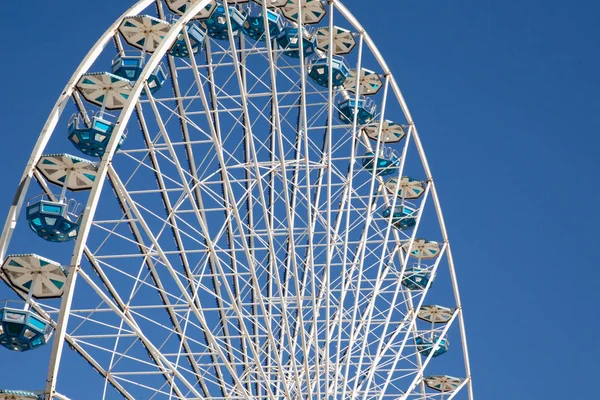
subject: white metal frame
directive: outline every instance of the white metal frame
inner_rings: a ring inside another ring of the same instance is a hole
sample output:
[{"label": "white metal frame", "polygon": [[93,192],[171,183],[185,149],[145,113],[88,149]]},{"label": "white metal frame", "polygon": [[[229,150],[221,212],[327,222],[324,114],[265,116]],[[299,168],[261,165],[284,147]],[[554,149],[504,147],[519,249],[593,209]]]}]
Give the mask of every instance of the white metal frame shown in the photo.
[{"label": "white metal frame", "polygon": [[[391,227],[392,215],[382,230],[376,221],[380,201],[393,209],[399,200],[382,189],[384,181],[373,171],[366,183],[354,186],[361,159],[356,154],[359,144],[379,155],[381,143],[372,144],[359,128],[356,116],[346,131],[350,134],[346,173],[337,168],[335,135],[340,127],[334,123],[336,89],[332,87],[332,52],[328,55],[329,81],[322,103],[310,102],[317,94],[306,79],[306,62],[301,56],[296,68],[279,55],[279,49],[266,29],[266,43],[249,46],[243,37],[235,37],[228,17],[229,49],[211,41],[205,49],[207,62],[200,66],[195,56],[184,67],[166,54],[183,28],[210,0],[201,0],[188,6],[147,62],[126,106],[121,112],[89,197],[71,260],[60,310],[51,310],[33,301],[32,309],[49,319],[57,313],[56,328],[45,390],[46,399],[67,398],[55,391],[65,341],[105,377],[104,398],[109,384],[127,399],[135,398],[127,389],[128,375],[161,374],[165,383],[151,390],[171,398],[298,398],[302,397],[391,398],[386,391],[395,378],[397,362],[412,362],[416,369],[401,379],[410,379],[402,398],[438,398],[424,387],[423,374],[433,357],[422,357],[410,342],[418,333],[416,316],[432,284],[416,295],[402,287],[401,279],[408,265],[410,249],[420,226],[427,200],[432,201],[444,246],[431,271],[435,274],[443,257],[447,260],[456,310],[451,320],[440,332],[443,337],[457,319],[465,368],[465,381],[449,398],[454,398],[465,386],[469,400],[474,399],[463,314],[449,240],[435,186],[419,136],[396,80],[367,32],[339,0],[328,0],[329,49],[333,49],[334,13],[338,13],[358,32],[357,71],[361,71],[365,44],[385,76],[382,107],[377,120],[384,122],[390,87],[410,127],[404,142],[398,177],[402,177],[410,141],[414,142],[428,184],[418,207],[417,224],[409,236]],[[5,257],[32,178],[36,179],[48,195],[52,192],[35,167],[71,99],[81,112],[86,108],[74,85],[92,66],[113,38],[118,51],[124,50],[116,31],[123,18],[141,13],[156,3],[158,17],[165,17],[161,0],[139,0],[106,31],[83,60],[56,103],[38,139],[21,180],[0,239],[0,259]],[[87,244],[91,230],[100,227],[111,236],[137,244],[146,276],[140,267],[131,293],[123,293],[111,283],[111,259],[132,258],[133,254],[97,255]],[[130,120],[138,119],[147,147],[147,158],[138,159],[134,150],[121,152],[155,175],[159,189],[132,191],[113,165],[117,144]],[[113,313],[120,319],[109,367],[101,365],[83,348],[102,335],[68,333],[71,319],[110,325],[90,316],[100,312]],[[177,354],[166,353],[140,325],[148,322],[142,307],[131,305],[136,292],[148,286],[157,290],[172,327],[156,321],[157,326],[180,339]],[[172,77],[191,70],[194,82],[183,88],[177,78],[172,80],[175,97],[141,98],[142,90],[150,91],[145,81],[166,56]],[[260,97],[248,85],[249,79],[263,80],[270,79],[270,142],[266,146],[252,124],[253,104]],[[135,358],[117,350],[128,336],[139,340],[157,371],[116,373],[111,370],[124,358]],[[233,177],[230,161],[237,150],[224,147],[233,140],[222,121],[240,113],[235,125],[243,128],[245,179]],[[210,181],[200,179],[196,163],[204,164],[208,158],[195,158],[194,145],[212,143],[220,170],[217,182],[222,195],[212,190]],[[94,220],[107,177],[124,214],[119,220]],[[145,217],[150,211],[133,197],[158,193],[165,207],[166,217],[155,216],[163,226],[158,232]],[[102,303],[94,310],[72,308],[78,276]],[[209,224],[210,203],[220,199],[225,220],[217,235]],[[202,140],[193,140],[193,132],[202,131],[188,103],[200,101],[208,130]],[[326,114],[320,160],[312,161],[316,147],[312,132],[320,128],[310,123]],[[211,278],[217,302],[214,308],[201,304],[200,292],[207,293],[201,277]],[[268,71],[261,75],[245,66],[247,58],[262,54],[269,63]],[[362,212],[364,224],[359,240],[354,240],[352,213]],[[179,120],[184,142],[176,141],[167,127],[171,118]],[[381,322],[377,305],[388,294],[394,302]],[[114,223],[129,226],[133,235],[129,238],[107,227]],[[162,248],[165,231],[173,232],[176,250]],[[374,384],[376,368],[391,368],[384,383]],[[278,79],[290,84],[297,70],[300,78],[289,90],[278,91]],[[384,334],[374,342],[367,340],[373,326],[381,326]],[[85,256],[103,286],[84,269],[81,259]],[[224,83],[217,76],[228,66],[235,70]],[[365,265],[377,253],[378,263],[367,267],[377,278],[374,284]],[[202,332],[206,344],[188,335],[189,330]],[[192,263],[193,254],[207,254],[201,265]],[[344,272],[340,278],[333,275],[339,257]],[[289,114],[298,108],[297,126],[290,125]],[[393,320],[400,305],[406,309],[402,321]],[[271,153],[268,164],[258,160],[265,148]],[[289,96],[298,96],[297,106],[283,105]],[[183,273],[173,265],[173,255],[181,258]],[[285,150],[293,140],[296,154],[292,159]],[[279,179],[282,187],[294,189],[276,193],[274,188]],[[223,0],[227,18],[233,0]],[[305,218],[294,211],[296,207],[307,207]],[[235,103],[236,107],[218,107],[220,101]],[[277,248],[286,248],[285,262],[281,260]],[[283,212],[275,213],[276,204],[288,205]],[[405,256],[397,244],[409,242]],[[180,160],[182,146],[190,167]],[[298,20],[302,20],[302,2],[298,1]],[[170,99],[176,101],[176,110],[166,107]],[[190,249],[186,243],[195,240],[199,248]],[[315,116],[308,108],[317,106],[321,109]],[[280,245],[280,236],[294,238]],[[348,309],[344,304],[347,297],[354,300]],[[220,322],[211,327],[214,312]],[[148,112],[154,121],[149,125],[145,116]],[[232,85],[237,86],[237,94],[228,92]],[[182,215],[191,215],[194,227]],[[265,268],[259,257],[266,252]],[[260,285],[270,275],[266,289]],[[227,238],[229,249],[220,245]],[[337,343],[334,355],[330,343]],[[212,362],[198,362],[208,356]],[[387,263],[397,264],[396,272]],[[300,39],[300,54],[305,47]],[[217,387],[222,397],[214,396]],[[190,47],[187,32],[183,36]]]}]

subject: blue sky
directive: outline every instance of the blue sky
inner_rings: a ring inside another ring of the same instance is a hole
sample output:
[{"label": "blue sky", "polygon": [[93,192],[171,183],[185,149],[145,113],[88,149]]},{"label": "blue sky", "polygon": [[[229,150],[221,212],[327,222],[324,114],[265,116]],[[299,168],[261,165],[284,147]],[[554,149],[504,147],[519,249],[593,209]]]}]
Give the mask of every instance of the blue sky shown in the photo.
[{"label": "blue sky", "polygon": [[[453,247],[465,313],[476,396],[480,399],[587,399],[599,367],[600,346],[593,336],[600,327],[599,317],[593,312],[600,275],[597,264],[600,191],[596,187],[600,165],[597,156],[600,127],[600,56],[597,52],[600,30],[597,19],[600,6],[591,0],[575,2],[530,0],[518,1],[464,0],[378,1],[348,0],[344,2],[369,32],[398,80],[421,134],[439,192]],[[0,71],[3,80],[0,112],[4,145],[0,147],[0,185],[0,216],[8,210],[18,179],[45,119],[69,77],[94,41],[132,1],[105,0],[101,2],[62,1],[44,2],[37,0],[25,7],[17,1],[4,4],[3,60]],[[2,358],[22,367],[36,360],[31,354],[23,357],[3,351]],[[15,385],[0,376],[0,387]],[[0,297],[11,295],[2,286]]]}]

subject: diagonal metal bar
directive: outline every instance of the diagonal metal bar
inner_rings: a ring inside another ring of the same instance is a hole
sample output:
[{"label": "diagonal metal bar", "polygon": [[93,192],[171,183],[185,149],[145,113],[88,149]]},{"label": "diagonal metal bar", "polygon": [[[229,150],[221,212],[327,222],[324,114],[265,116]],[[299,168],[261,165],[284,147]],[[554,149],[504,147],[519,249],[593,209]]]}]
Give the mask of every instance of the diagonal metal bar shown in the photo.
[{"label": "diagonal metal bar", "polygon": [[[121,311],[127,315],[132,323],[137,325],[134,318],[128,310],[126,304],[118,293],[91,251],[85,245],[83,253],[95,272],[101,280],[107,290]],[[36,180],[42,189],[52,200],[56,200],[52,192],[38,170],[34,170],[34,175]],[[160,360],[150,351],[150,343],[141,338],[141,342],[159,369],[165,367]],[[171,382],[170,374],[164,373],[164,378],[169,382]],[[72,338],[69,344],[73,347],[74,340]],[[113,384],[114,379],[111,378],[107,380]],[[87,355],[86,360],[90,361],[89,359],[91,356]],[[93,364],[100,365],[94,360]],[[77,348],[82,349],[81,346],[77,345]],[[178,388],[177,393],[181,394]],[[108,374],[104,374],[105,378]],[[84,354],[78,351],[82,355]]]}]

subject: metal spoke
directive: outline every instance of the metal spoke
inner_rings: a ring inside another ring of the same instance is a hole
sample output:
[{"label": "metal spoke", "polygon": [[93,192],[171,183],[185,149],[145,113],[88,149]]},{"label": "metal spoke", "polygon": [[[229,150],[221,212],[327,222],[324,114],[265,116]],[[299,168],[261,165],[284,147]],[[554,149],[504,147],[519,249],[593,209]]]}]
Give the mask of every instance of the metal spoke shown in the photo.
[{"label": "metal spoke", "polygon": [[[451,248],[436,187],[419,134],[397,82],[371,37],[340,0],[140,0],[115,21],[83,60],[50,113],[20,181],[0,239],[0,257],[29,246],[20,227],[28,227],[45,240],[37,224],[50,227],[57,219],[47,218],[43,205],[64,206],[63,221],[76,226],[72,246],[39,246],[41,256],[66,261],[63,288],[55,289],[56,299],[39,298],[40,279],[11,281],[11,272],[0,271],[0,278],[24,300],[24,310],[39,317],[54,334],[44,391],[47,400],[74,398],[77,392],[59,373],[61,365],[71,361],[64,350],[65,342],[91,367],[81,369],[81,383],[102,398],[296,399],[474,399],[463,310]],[[63,185],[51,167],[40,163],[51,158],[83,161],[90,174],[78,183],[68,170]],[[65,147],[64,126],[76,148],[99,159],[87,161],[67,154],[47,155],[48,149]],[[85,140],[103,143],[96,154],[82,147]],[[24,201],[40,188],[45,200]],[[463,361],[437,364],[438,356]],[[442,364],[455,369],[431,375]]]}]

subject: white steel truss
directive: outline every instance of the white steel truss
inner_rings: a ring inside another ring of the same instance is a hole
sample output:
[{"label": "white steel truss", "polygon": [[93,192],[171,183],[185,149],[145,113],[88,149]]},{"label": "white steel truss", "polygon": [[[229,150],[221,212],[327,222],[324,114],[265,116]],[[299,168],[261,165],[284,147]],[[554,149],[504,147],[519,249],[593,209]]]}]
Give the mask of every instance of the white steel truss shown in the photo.
[{"label": "white steel truss", "polygon": [[[61,132],[70,111],[81,114],[89,127],[91,112],[107,112],[85,101],[75,87],[84,74],[109,70],[110,58],[132,49],[120,38],[118,28],[126,17],[148,15],[170,23],[170,29],[152,54],[141,53],[146,61],[123,110],[112,111],[115,124],[92,190],[78,194],[85,206],[77,239],[67,256],[64,245],[49,248],[47,257],[63,261],[69,273],[61,302],[29,299],[33,310],[51,322],[55,330],[45,389],[45,399],[75,397],[61,371],[74,358],[63,349],[65,343],[89,364],[89,377],[81,371],[81,380],[100,398],[197,399],[474,399],[463,315],[452,254],[436,188],[418,132],[395,79],[367,32],[339,0],[323,1],[329,48],[333,49],[336,29],[352,31],[357,46],[344,58],[352,70],[376,70],[383,85],[368,96],[378,104],[370,122],[378,124],[378,140],[373,140],[362,130],[360,90],[349,92],[334,84],[334,64],[340,59],[331,52],[316,52],[327,62],[327,86],[316,83],[308,74],[316,61],[313,57],[290,58],[281,42],[266,28],[263,41],[255,41],[234,25],[233,12],[261,16],[263,26],[270,26],[266,10],[273,2],[222,0],[226,40],[208,38],[204,49],[190,58],[177,58],[169,51],[177,40],[191,50],[193,39],[185,28],[214,0],[178,1],[140,0],[113,24],[90,51],[61,94],[35,146],[16,193],[0,240],[0,257],[28,244],[21,239],[25,199],[33,195],[32,178],[50,199],[56,199],[52,187],[35,167],[42,155],[68,141]],[[417,318],[423,305],[438,303],[453,310],[450,320],[440,325]],[[397,196],[402,176],[417,176],[423,183],[424,192],[411,201]],[[439,256],[428,261],[414,255],[413,245],[418,238],[440,242]],[[439,392],[426,385],[426,376],[450,375],[462,378],[453,390]],[[405,136],[398,144],[382,143],[382,126],[391,120],[405,127]],[[297,6],[295,21],[308,21],[302,16],[322,0],[288,0],[285,12]],[[169,75],[160,91],[151,92],[151,77],[163,62]],[[428,273],[431,278],[421,287],[408,287],[407,277],[416,270]],[[397,208],[411,211],[412,225],[401,229],[394,212]],[[393,174],[385,177],[377,166],[381,157],[394,162]],[[351,100],[350,117],[341,118],[341,100]],[[310,42],[298,40],[298,54],[310,50]],[[395,192],[385,185],[389,176],[396,178]],[[453,346],[437,357],[450,338]],[[169,10],[185,5],[176,16]],[[127,137],[120,149],[118,143],[127,130]]]}]

